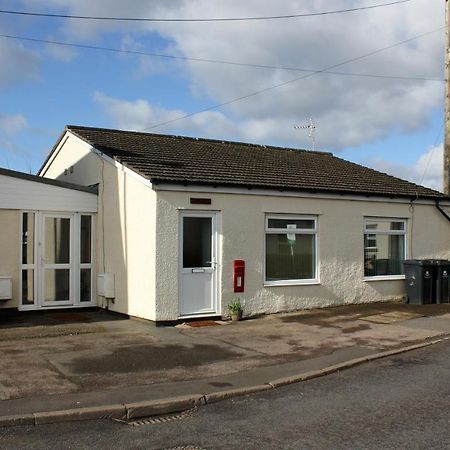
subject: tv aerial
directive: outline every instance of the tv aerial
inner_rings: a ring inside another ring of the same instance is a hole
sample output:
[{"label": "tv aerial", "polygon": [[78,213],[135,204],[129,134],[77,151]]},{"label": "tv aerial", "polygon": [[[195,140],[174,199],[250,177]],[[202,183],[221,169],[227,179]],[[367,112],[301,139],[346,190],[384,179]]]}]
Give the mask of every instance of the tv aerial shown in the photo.
[{"label": "tv aerial", "polygon": [[314,152],[315,148],[315,136],[316,126],[312,118],[310,118],[308,124],[299,125],[295,125],[293,129],[297,129],[308,130],[308,136],[311,140],[312,144],[312,149]]}]

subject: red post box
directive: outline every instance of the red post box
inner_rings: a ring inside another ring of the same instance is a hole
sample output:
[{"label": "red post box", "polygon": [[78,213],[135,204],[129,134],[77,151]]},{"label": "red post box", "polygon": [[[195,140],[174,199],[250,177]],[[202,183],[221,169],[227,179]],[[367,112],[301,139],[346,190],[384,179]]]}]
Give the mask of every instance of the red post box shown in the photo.
[{"label": "red post box", "polygon": [[243,260],[234,260],[233,265],[233,279],[234,291],[235,293],[244,292],[245,278],[245,261]]}]

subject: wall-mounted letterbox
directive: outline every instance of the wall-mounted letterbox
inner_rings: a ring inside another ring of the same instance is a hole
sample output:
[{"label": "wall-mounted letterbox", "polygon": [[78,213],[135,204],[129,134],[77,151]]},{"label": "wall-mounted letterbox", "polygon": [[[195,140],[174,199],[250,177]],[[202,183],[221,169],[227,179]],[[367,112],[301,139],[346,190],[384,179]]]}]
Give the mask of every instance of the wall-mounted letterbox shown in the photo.
[{"label": "wall-mounted letterbox", "polygon": [[244,292],[245,282],[245,261],[243,260],[234,260],[233,265],[233,283],[234,291],[235,293]]}]

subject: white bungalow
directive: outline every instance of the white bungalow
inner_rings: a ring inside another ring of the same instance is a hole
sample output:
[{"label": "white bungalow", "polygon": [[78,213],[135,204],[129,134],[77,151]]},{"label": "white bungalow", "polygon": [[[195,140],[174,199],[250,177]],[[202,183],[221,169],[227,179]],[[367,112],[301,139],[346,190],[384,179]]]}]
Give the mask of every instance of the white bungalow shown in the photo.
[{"label": "white bungalow", "polygon": [[[403,262],[405,258],[450,258],[450,225],[443,208],[450,207],[450,199],[438,192],[346,161],[327,153],[173,136],[73,126],[68,126],[41,168],[37,177],[0,173],[0,222],[2,226],[0,249],[9,256],[0,260],[0,276],[12,277],[12,299],[0,302],[0,306],[22,309],[96,305],[126,314],[160,322],[183,320],[187,318],[227,315],[227,305],[236,296],[245,302],[245,313],[249,315],[353,303],[374,302],[405,299]],[[5,194],[3,179],[24,189],[22,196],[14,197],[15,187]],[[38,194],[42,189],[51,190],[52,197]],[[91,189],[98,184],[98,197]]]}]

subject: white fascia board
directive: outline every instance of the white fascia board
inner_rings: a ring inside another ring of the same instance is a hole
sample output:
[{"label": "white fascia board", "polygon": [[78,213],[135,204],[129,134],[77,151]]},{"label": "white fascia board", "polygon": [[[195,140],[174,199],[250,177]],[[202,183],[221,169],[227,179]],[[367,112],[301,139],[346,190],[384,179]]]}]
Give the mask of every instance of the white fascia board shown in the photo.
[{"label": "white fascia board", "polygon": [[108,156],[93,146],[77,136],[69,130],[67,130],[60,142],[58,146],[55,150],[52,156],[46,164],[43,169],[39,174],[40,176],[44,176],[46,171],[56,157],[62,147],[69,137],[77,142],[77,143],[104,160],[118,169],[129,175],[147,186],[151,188],[152,184],[148,179],[140,175],[134,171],[128,168],[119,162]]},{"label": "white fascia board", "polygon": [[28,180],[12,177],[5,175],[0,175],[0,209],[29,210],[81,212],[97,212],[97,195],[93,193],[85,192],[68,188],[63,186],[56,186],[32,180]]},{"label": "white fascia board", "polygon": [[[159,183],[152,186],[155,191],[168,191],[181,192],[202,193],[215,194],[219,193],[224,194],[252,195],[267,196],[305,198],[338,200],[392,203],[410,204],[411,200],[407,198],[395,198],[371,196],[342,194],[309,193],[298,191],[282,191],[274,189],[249,188],[229,187],[222,186],[215,188],[216,187],[197,185],[185,185],[170,183]],[[413,204],[434,205],[435,201],[422,199],[413,201]],[[439,202],[443,206],[450,205],[450,203]]]}]

